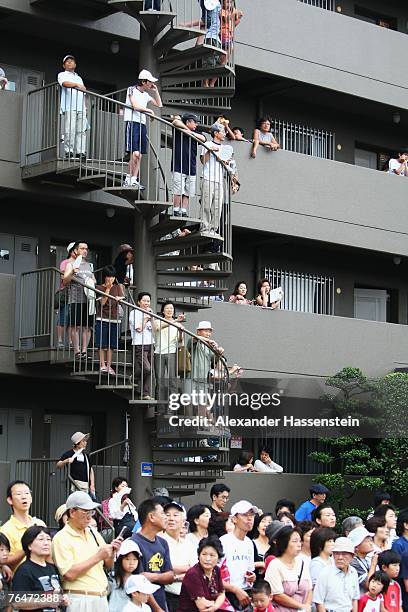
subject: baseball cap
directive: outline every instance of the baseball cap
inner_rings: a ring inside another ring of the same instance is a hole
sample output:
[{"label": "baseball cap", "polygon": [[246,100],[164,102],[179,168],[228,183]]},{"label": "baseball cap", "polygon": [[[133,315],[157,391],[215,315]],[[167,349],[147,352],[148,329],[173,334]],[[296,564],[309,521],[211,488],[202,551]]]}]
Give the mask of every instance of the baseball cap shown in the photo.
[{"label": "baseball cap", "polygon": [[233,516],[239,514],[245,514],[252,510],[254,514],[257,514],[259,509],[251,503],[250,502],[245,500],[241,500],[232,506],[230,514]]},{"label": "baseball cap", "polygon": [[69,54],[67,55],[63,58],[62,64],[63,64],[69,59],[73,59],[75,62],[76,60],[75,56],[71,55],[73,54]]},{"label": "baseball cap", "polygon": [[181,118],[184,123],[187,121],[192,120],[198,123],[198,116],[193,113],[184,113]]},{"label": "baseball cap", "polygon": [[276,520],[275,520],[269,525],[268,525],[265,531],[266,535],[267,536],[269,541],[276,539],[276,538],[283,528],[284,528],[288,525],[286,525],[280,521]]},{"label": "baseball cap", "polygon": [[352,543],[348,537],[340,537],[336,539],[333,547],[332,552],[346,552],[350,553],[354,555],[355,551],[354,552],[354,547]]},{"label": "baseball cap", "polygon": [[132,575],[126,582],[125,586],[125,590],[128,595],[134,592],[140,592],[146,594],[152,594],[158,590],[161,586],[152,584],[145,576],[141,575]]},{"label": "baseball cap", "polygon": [[129,244],[125,243],[126,244],[121,244],[118,249],[118,254],[125,252],[131,251],[132,252],[134,251],[133,247]]},{"label": "baseball cap", "polygon": [[166,513],[166,510],[172,507],[173,507],[184,513],[185,513],[185,509],[183,505],[176,501],[172,500],[172,501],[164,505],[163,509]]},{"label": "baseball cap", "polygon": [[86,493],[82,491],[77,491],[71,494],[70,494],[66,501],[66,507],[68,511],[68,509],[77,508],[85,510],[93,510],[101,505],[92,501],[90,496]]},{"label": "baseball cap", "polygon": [[55,520],[58,524],[59,521],[67,511],[67,507],[66,504],[62,504],[56,509],[55,514]]},{"label": "baseball cap", "polygon": [[141,552],[140,548],[136,542],[134,542],[131,538],[127,538],[129,539],[124,540],[121,545],[118,552],[118,557],[121,556],[125,556],[130,553],[133,552],[137,553],[141,558],[143,556]]},{"label": "baseball cap", "polygon": [[219,3],[219,0],[204,0],[204,5],[206,10],[209,11],[214,10]]},{"label": "baseball cap", "polygon": [[225,126],[220,123],[215,122],[211,127],[210,130],[211,135],[216,132],[220,132],[225,131],[224,127]]},{"label": "baseball cap", "polygon": [[363,526],[360,527],[357,527],[351,531],[348,535],[348,539],[351,541],[353,546],[356,547],[360,545],[367,536],[373,537],[375,533],[371,533]]},{"label": "baseball cap", "polygon": [[142,69],[138,76],[139,81],[140,80],[147,80],[151,82],[156,82],[159,80],[151,74],[151,72],[145,69]]},{"label": "baseball cap", "polygon": [[205,329],[211,329],[212,331],[212,326],[210,321],[200,321],[196,329],[198,330]]},{"label": "baseball cap", "polygon": [[70,252],[73,248],[75,244],[75,242],[70,242],[67,247],[67,249],[66,249],[69,254]]},{"label": "baseball cap", "polygon": [[79,432],[75,432],[71,437],[71,439],[72,443],[76,445],[77,444],[82,440],[85,438],[89,438],[89,433],[83,434],[85,433]]},{"label": "baseball cap", "polygon": [[328,488],[321,484],[317,483],[318,484],[312,484],[310,487],[310,491],[311,493],[320,494],[327,494],[331,491]]}]

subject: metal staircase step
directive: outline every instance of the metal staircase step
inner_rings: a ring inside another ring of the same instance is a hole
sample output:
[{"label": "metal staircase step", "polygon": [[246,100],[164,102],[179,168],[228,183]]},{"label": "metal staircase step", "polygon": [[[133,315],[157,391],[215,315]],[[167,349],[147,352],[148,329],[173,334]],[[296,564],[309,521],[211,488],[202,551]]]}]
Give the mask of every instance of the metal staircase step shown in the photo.
[{"label": "metal staircase step", "polygon": [[181,43],[191,40],[203,35],[203,31],[198,28],[193,28],[178,26],[174,27],[171,27],[161,36],[156,37],[154,41],[154,47],[157,53],[160,54],[168,50]]},{"label": "metal staircase step", "polygon": [[155,460],[155,466],[162,468],[180,468],[180,471],[194,471],[203,470],[206,468],[209,470],[220,470],[224,469],[230,465],[226,462],[220,463],[220,462],[186,461],[182,462],[162,461]]},{"label": "metal staircase step", "polygon": [[188,227],[201,224],[201,220],[199,218],[187,217],[182,217],[169,214],[163,214],[159,215],[158,219],[155,219],[149,229],[152,232],[156,232],[164,236],[179,228]]},{"label": "metal staircase step", "polygon": [[176,109],[181,109],[183,113],[187,109],[194,112],[215,115],[221,114],[231,110],[231,104],[225,104],[221,105],[219,104],[211,104],[211,98],[207,100],[204,98],[201,100],[189,100],[163,101],[164,114],[168,108],[173,115]]},{"label": "metal staircase step", "polygon": [[229,290],[227,287],[201,286],[193,286],[183,285],[181,282],[176,285],[168,285],[158,284],[157,287],[160,293],[160,297],[165,297],[167,296],[172,297],[178,293],[183,293],[183,297],[210,296],[216,296],[226,292]]},{"label": "metal staircase step", "polygon": [[215,55],[226,55],[226,52],[221,48],[219,48],[206,44],[197,45],[181,51],[175,50],[170,53],[164,55],[159,61],[161,76],[163,76],[177,68],[190,65],[198,60],[204,60]]},{"label": "metal staircase step", "polygon": [[[112,10],[109,6],[106,0],[72,0],[70,5],[76,14],[95,20],[106,16],[112,13]],[[30,0],[30,5],[37,7],[43,6],[47,8],[47,10],[51,8],[53,9],[60,10],[64,7],[64,3],[56,2],[53,0]]]},{"label": "metal staircase step", "polygon": [[112,11],[123,12],[133,17],[138,18],[139,13],[143,10],[144,0],[108,0],[108,5]]},{"label": "metal staircase step", "polygon": [[[188,77],[186,82],[194,80],[195,78],[204,79],[214,77],[221,77],[234,76],[234,70],[229,66],[223,65],[212,67],[193,67],[179,70],[175,70],[170,73],[164,74],[163,78],[167,84],[175,84],[180,82],[180,78],[184,77]],[[208,88],[210,94],[212,88]]]},{"label": "metal staircase step", "polygon": [[176,250],[182,250],[189,247],[210,243],[214,241],[223,242],[223,240],[221,236],[217,234],[211,235],[205,232],[196,231],[186,236],[178,238],[173,238],[165,240],[157,240],[153,243],[155,248],[155,253],[164,253]]},{"label": "metal staircase step", "polygon": [[[207,96],[209,92],[209,88],[200,86],[196,87],[189,86],[184,88],[181,83],[180,86],[174,85],[162,86],[162,100],[167,99],[167,94],[173,94],[171,98],[178,99],[195,99],[198,97],[205,95]],[[235,87],[222,86],[220,87],[215,86],[211,91],[212,97],[233,97],[235,93]]]},{"label": "metal staircase step", "polygon": [[212,475],[208,474],[200,475],[189,474],[181,475],[177,475],[169,474],[171,475],[160,474],[156,474],[153,467],[153,471],[156,487],[159,483],[157,482],[170,480],[173,482],[181,481],[187,483],[205,483],[214,482],[220,475]]},{"label": "metal staircase step", "polygon": [[163,29],[171,23],[176,16],[176,13],[172,12],[162,11],[140,11],[137,15],[138,21],[142,23],[148,31],[152,33],[153,37],[160,33]]},{"label": "metal staircase step", "polygon": [[[208,309],[212,308],[212,302],[208,299],[197,297],[189,297],[181,298],[176,296],[172,296],[170,300],[174,305],[176,309],[182,312],[188,311],[191,312],[195,312],[202,309]],[[169,296],[163,297],[159,296],[157,299],[157,304],[163,304],[169,301]]]},{"label": "metal staircase step", "polygon": [[108,187],[102,188],[105,192],[115,196],[120,197],[126,200],[146,217],[153,217],[161,212],[167,210],[173,203],[154,200],[144,200],[142,194],[145,193],[137,189],[130,187],[125,187],[119,186],[117,187]]},{"label": "metal staircase step", "polygon": [[188,270],[164,270],[157,270],[157,273],[160,277],[160,282],[166,282],[164,281],[174,282],[175,278],[179,279],[188,280],[204,279],[205,280],[213,280],[222,278],[226,278],[230,276],[232,272],[225,270],[194,270],[196,271]]},{"label": "metal staircase step", "polygon": [[194,254],[168,255],[170,256],[158,255],[156,257],[156,261],[159,267],[162,264],[166,265],[169,262],[177,262],[181,264],[184,263],[188,265],[196,265],[210,263],[218,263],[222,261],[228,261],[232,260],[232,256],[227,253],[222,252],[220,253],[206,253],[200,254],[198,253]]}]

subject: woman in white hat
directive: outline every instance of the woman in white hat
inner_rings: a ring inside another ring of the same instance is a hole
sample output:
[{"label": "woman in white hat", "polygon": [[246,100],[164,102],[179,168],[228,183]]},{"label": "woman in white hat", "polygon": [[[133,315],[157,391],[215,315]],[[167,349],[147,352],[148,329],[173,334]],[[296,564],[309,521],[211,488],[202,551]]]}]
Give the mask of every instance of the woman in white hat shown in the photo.
[{"label": "woman in white hat", "polygon": [[91,466],[88,456],[85,451],[90,435],[89,433],[75,432],[71,437],[73,448],[62,454],[60,459],[57,463],[57,468],[61,469],[68,465],[69,475],[74,482],[71,487],[72,492],[79,490],[88,493],[92,496],[95,496],[95,481],[94,472]]}]

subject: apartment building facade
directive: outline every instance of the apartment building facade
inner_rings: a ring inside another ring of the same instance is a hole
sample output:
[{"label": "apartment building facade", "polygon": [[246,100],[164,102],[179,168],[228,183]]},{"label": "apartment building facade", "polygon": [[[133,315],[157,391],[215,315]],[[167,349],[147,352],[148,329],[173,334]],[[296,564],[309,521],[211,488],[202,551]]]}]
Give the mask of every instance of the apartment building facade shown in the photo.
[{"label": "apartment building facade", "polygon": [[[407,364],[406,344],[408,307],[407,267],[408,181],[382,171],[389,157],[407,149],[408,95],[402,62],[408,45],[408,9],[395,1],[257,0],[255,14],[253,1],[241,0],[239,6],[244,15],[235,37],[235,96],[231,99],[231,83],[218,83],[213,108],[230,116],[231,125],[240,125],[249,139],[257,118],[267,115],[282,149],[274,154],[261,150],[255,159],[250,158],[250,143],[233,142],[242,188],[231,198],[232,266],[220,281],[227,297],[237,281],[245,280],[252,298],[259,278],[266,276],[286,291],[281,310],[271,312],[211,301],[212,309],[188,311],[186,327],[193,331],[198,320],[211,319],[217,340],[226,348],[229,361],[243,366],[251,376],[282,377],[296,375],[316,382],[348,365],[359,367],[370,376],[381,375]],[[46,114],[45,105],[30,106],[28,94],[55,80],[63,57],[72,52],[78,59],[78,70],[90,91],[100,94],[122,90],[136,79],[140,62],[149,62],[146,34],[151,21],[138,19],[130,1],[114,8],[101,0],[65,3],[48,0],[0,0],[0,62],[9,80],[8,90],[0,92],[0,171],[2,218],[0,233],[0,278],[3,307],[0,314],[0,372],[3,388],[0,410],[0,460],[15,466],[17,459],[55,457],[69,442],[70,431],[92,431],[92,448],[105,447],[127,437],[129,404],[110,388],[95,390],[92,383],[76,380],[63,368],[52,366],[39,350],[21,352],[22,273],[57,266],[71,240],[87,240],[95,269],[112,261],[120,244],[134,242],[135,211],[129,200],[69,179],[54,168],[44,170],[47,159],[42,155],[36,168],[26,159],[33,128]],[[153,252],[137,253],[134,258],[154,259]],[[162,13],[178,12],[162,4]]]}]

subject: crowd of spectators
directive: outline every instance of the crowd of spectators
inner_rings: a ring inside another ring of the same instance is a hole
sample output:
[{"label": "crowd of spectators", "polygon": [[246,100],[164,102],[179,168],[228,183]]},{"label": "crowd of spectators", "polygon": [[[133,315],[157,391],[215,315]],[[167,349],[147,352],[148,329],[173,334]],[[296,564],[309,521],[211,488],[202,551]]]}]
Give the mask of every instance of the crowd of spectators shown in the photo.
[{"label": "crowd of spectators", "polygon": [[249,299],[247,295],[248,290],[247,285],[244,281],[238,281],[235,286],[233,291],[229,298],[229,302],[241,305],[256,305],[265,308],[275,309],[280,307],[283,296],[283,291],[281,287],[272,290],[269,279],[265,278],[262,278],[258,281],[255,299]]},{"label": "crowd of spectators", "polygon": [[[187,509],[180,502],[165,495],[145,499],[137,507],[128,503],[130,491],[127,481],[120,477],[113,481],[107,516],[117,522],[114,534],[102,536],[94,516],[101,506],[83,490],[75,490],[56,511],[57,529],[49,529],[43,521],[29,514],[32,501],[30,486],[22,480],[10,483],[6,495],[12,513],[9,520],[0,528],[0,609],[10,611],[13,594],[30,593],[37,595],[36,607],[21,598],[12,605],[14,609],[51,611],[63,609],[69,612],[149,612],[214,612],[221,610],[255,612],[290,612],[294,610],[325,612],[407,612],[408,605],[408,509],[396,512],[388,494],[380,497],[381,501],[364,523],[348,516],[341,525],[337,523],[335,510],[326,500],[329,490],[319,483],[310,488],[310,497],[296,509],[291,499],[278,499],[273,510],[263,511],[247,500],[239,500],[227,510],[231,489],[223,483],[212,485],[210,505],[196,504]],[[397,516],[395,527],[386,527],[395,523],[385,518],[390,510]]]}]

